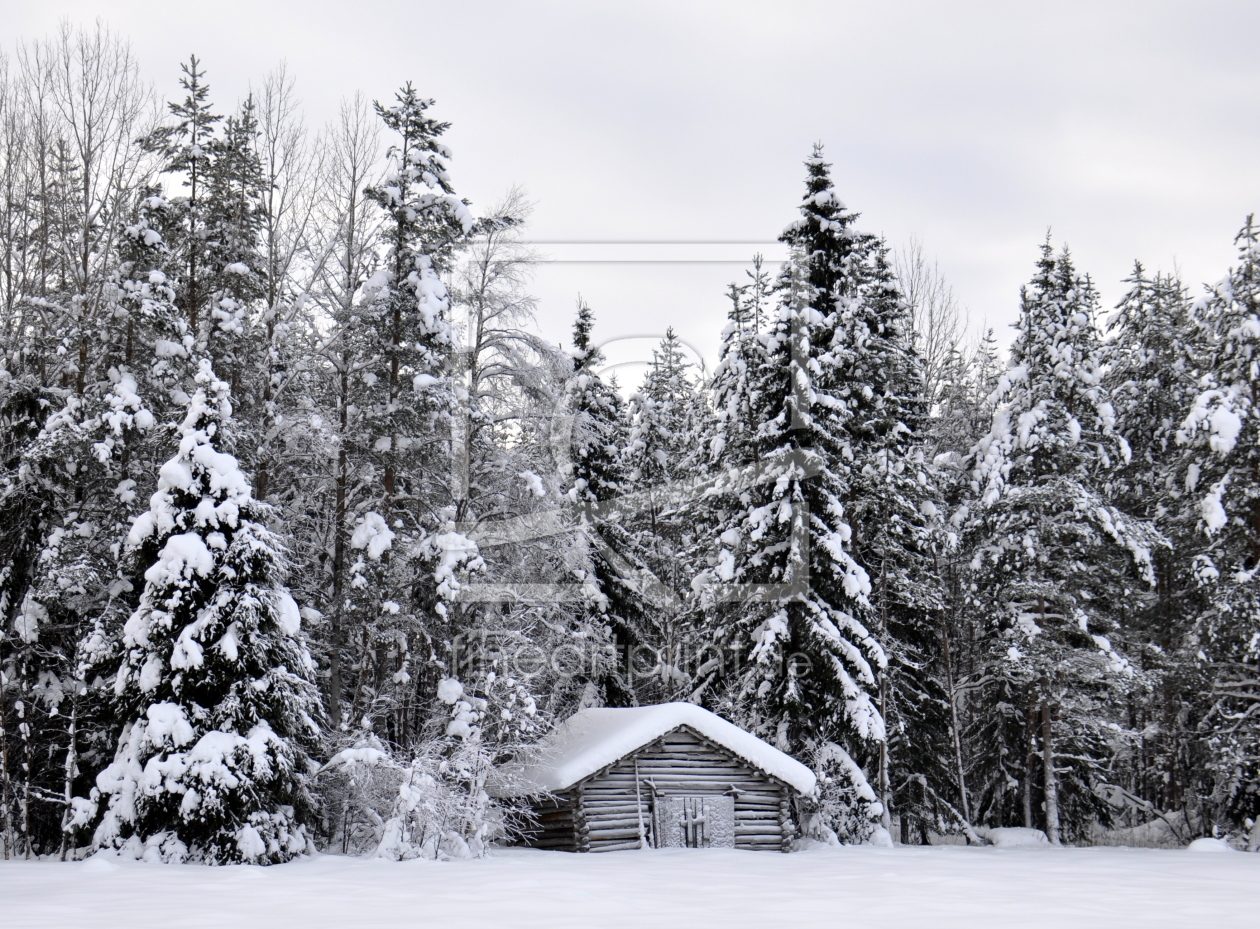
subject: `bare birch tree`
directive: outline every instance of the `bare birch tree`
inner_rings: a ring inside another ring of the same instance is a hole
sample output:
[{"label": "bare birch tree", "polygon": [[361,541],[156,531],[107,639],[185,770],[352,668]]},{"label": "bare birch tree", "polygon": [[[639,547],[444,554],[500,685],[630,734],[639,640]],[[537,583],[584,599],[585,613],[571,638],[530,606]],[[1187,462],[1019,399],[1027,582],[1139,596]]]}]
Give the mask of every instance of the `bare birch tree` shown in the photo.
[{"label": "bare birch tree", "polygon": [[[327,128],[320,147],[318,176],[322,197],[317,206],[317,237],[311,242],[314,259],[312,293],[321,310],[316,353],[324,372],[327,394],[325,404],[335,416],[328,437],[335,454],[331,476],[333,504],[326,530],[326,548],[331,555],[327,573],[329,698],[329,714],[334,727],[341,728],[343,717],[341,702],[346,683],[343,671],[343,652],[362,643],[348,641],[346,604],[350,530],[358,483],[351,449],[357,414],[354,402],[354,384],[364,363],[354,317],[356,295],[373,270],[376,259],[372,245],[380,216],[363,192],[378,171],[382,152],[379,125],[365,96],[358,94],[342,103],[337,121]],[[350,663],[362,664],[363,655]]]},{"label": "bare birch tree", "polygon": [[893,256],[893,271],[901,286],[904,297],[910,306],[916,347],[923,360],[923,375],[926,394],[932,404],[938,403],[957,366],[957,355],[966,352],[969,335],[969,320],[966,312],[935,261],[929,261],[919,240],[913,236],[907,245],[895,250]]},{"label": "bare birch tree", "polygon": [[279,410],[279,396],[290,382],[292,353],[286,349],[306,292],[312,287],[311,268],[301,261],[310,244],[318,200],[316,189],[317,152],[310,143],[297,98],[294,78],[284,63],[266,77],[257,98],[258,137],[256,142],[264,180],[261,207],[263,272],[265,276],[265,304],[262,309],[261,332],[264,341],[260,374],[263,422],[256,452],[256,496],[264,501],[271,489],[274,445],[285,421]]}]

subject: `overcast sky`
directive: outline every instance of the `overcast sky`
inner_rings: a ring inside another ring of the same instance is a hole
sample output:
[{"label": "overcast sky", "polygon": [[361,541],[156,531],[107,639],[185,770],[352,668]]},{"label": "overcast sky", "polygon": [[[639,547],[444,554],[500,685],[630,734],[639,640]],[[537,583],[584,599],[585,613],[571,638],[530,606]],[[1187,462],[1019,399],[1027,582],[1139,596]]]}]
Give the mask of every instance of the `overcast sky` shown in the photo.
[{"label": "overcast sky", "polygon": [[[203,61],[217,106],[228,109],[282,59],[294,72],[310,123],[323,124],[356,89],[383,100],[406,79],[437,101],[437,115],[449,121],[456,190],[484,207],[516,183],[537,203],[531,235],[547,242],[710,241],[749,243],[706,254],[724,258],[749,256],[758,242],[772,242],[795,213],[810,145],[823,142],[842,199],[894,245],[916,236],[935,259],[978,325],[993,325],[1004,343],[1047,226],[1097,280],[1108,308],[1116,302],[1134,257],[1156,270],[1178,268],[1195,289],[1223,275],[1235,255],[1232,240],[1248,212],[1260,210],[1260,2],[1233,2],[863,2],[440,2],[214,0],[200,4],[8,0],[0,24],[4,47],[51,32],[62,18],[87,24],[98,16],[132,41],[147,76],[167,99],[178,92],[179,63],[194,51]],[[726,307],[724,285],[744,274],[741,264],[551,264],[538,269],[539,325],[551,339],[566,339],[578,290],[597,313],[600,339],[661,332],[670,324],[711,363]],[[599,258],[644,257],[632,248],[600,246]],[[614,359],[642,357],[644,345],[622,342]],[[673,246],[647,257],[686,257],[696,252]],[[557,257],[591,256],[570,246],[553,246]]]}]

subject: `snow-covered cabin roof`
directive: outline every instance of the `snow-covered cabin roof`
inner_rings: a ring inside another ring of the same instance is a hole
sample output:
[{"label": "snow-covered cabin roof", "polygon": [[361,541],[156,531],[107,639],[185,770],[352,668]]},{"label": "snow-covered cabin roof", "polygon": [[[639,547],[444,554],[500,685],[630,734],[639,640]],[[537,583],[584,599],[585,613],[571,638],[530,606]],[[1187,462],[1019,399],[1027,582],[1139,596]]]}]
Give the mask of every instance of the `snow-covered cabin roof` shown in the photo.
[{"label": "snow-covered cabin roof", "polygon": [[564,790],[679,727],[686,726],[767,774],[781,780],[802,793],[812,793],[817,778],[806,766],[739,727],[694,704],[678,702],[630,708],[587,708],[576,713],[541,740],[524,759],[501,768],[491,787],[498,796],[516,796]]}]

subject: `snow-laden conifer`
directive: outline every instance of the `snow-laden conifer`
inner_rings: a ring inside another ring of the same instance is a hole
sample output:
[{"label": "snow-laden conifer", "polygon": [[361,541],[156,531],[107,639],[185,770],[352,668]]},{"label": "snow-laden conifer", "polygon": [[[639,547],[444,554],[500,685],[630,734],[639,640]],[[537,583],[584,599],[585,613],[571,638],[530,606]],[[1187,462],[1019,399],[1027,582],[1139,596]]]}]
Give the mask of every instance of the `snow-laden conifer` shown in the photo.
[{"label": "snow-laden conifer", "polygon": [[415,736],[428,715],[405,710],[416,693],[432,694],[458,632],[450,605],[459,587],[460,570],[480,565],[476,545],[455,527],[456,479],[451,431],[457,397],[452,376],[454,343],[448,292],[441,275],[457,242],[475,228],[466,203],[454,194],[447,166],[451,153],[439,138],[449,126],[428,113],[434,101],[422,97],[408,83],[390,105],[375,104],[376,115],[393,135],[384,178],[364,193],[381,208],[382,221],[377,233],[382,266],[363,286],[361,300],[347,323],[356,350],[352,448],[346,449],[367,485],[357,493],[355,525],[349,534],[349,589],[339,605],[347,624],[357,625],[366,647],[389,654],[389,661],[362,668],[350,705],[348,725],[370,730],[394,711],[393,725],[408,729],[405,741]]},{"label": "snow-laden conifer", "polygon": [[1132,454],[1122,468],[1113,493],[1126,509],[1153,519],[1161,505],[1167,505],[1168,480],[1164,467],[1178,451],[1175,435],[1196,393],[1197,367],[1202,361],[1203,328],[1191,317],[1189,299],[1179,279],[1169,275],[1149,276],[1139,261],[1125,282],[1129,287],[1107,326],[1114,339],[1105,346],[1106,373],[1105,384],[1116,416],[1116,432],[1124,438]]},{"label": "snow-laden conifer", "polygon": [[[1124,655],[1120,619],[1133,594],[1153,582],[1152,550],[1163,541],[1151,524],[1128,516],[1107,501],[1103,490],[1112,473],[1130,459],[1130,448],[1115,429],[1115,413],[1103,383],[1101,337],[1096,325],[1097,296],[1088,278],[1077,275],[1066,252],[1057,256],[1044,244],[1036,276],[1024,289],[1011,370],[1000,380],[991,430],[975,449],[974,488],[980,499],[966,516],[970,533],[972,604],[986,622],[991,700],[1016,703],[1026,715],[1020,743],[1004,745],[998,729],[984,740],[987,784],[975,786],[997,803],[1010,787],[1001,767],[1023,754],[1023,807],[1030,818],[1036,755],[1040,754],[1047,834],[1057,844],[1064,826],[1076,832],[1109,811],[1099,798],[1107,758],[1118,749],[1123,730],[1105,725],[1108,703],[1135,673]],[[987,723],[1002,724],[1002,714],[989,710]]]},{"label": "snow-laden conifer", "polygon": [[1204,593],[1193,574],[1195,556],[1209,541],[1199,527],[1199,496],[1184,483],[1187,467],[1199,453],[1178,444],[1175,437],[1199,390],[1200,369],[1205,361],[1209,329],[1191,314],[1191,302],[1179,279],[1167,274],[1150,275],[1136,262],[1126,292],[1109,323],[1112,338],[1105,344],[1106,370],[1104,383],[1116,412],[1116,431],[1130,446],[1131,458],[1112,473],[1109,498],[1126,513],[1153,521],[1172,544],[1153,551],[1154,589],[1135,594],[1127,620],[1130,654],[1145,670],[1143,693],[1133,701],[1138,741],[1123,761],[1130,767],[1133,793],[1163,809],[1177,809],[1196,794],[1203,771],[1198,724],[1205,710],[1193,625],[1204,605]]},{"label": "snow-laden conifer", "polygon": [[727,464],[748,465],[757,458],[755,410],[757,406],[759,377],[763,376],[767,362],[763,332],[768,314],[772,283],[759,255],[754,258],[754,269],[747,272],[748,280],[744,285],[731,284],[727,291],[731,304],[719,347],[718,362],[709,385],[713,408],[713,414],[704,449],[711,460],[721,460]]},{"label": "snow-laden conifer", "polygon": [[936,555],[942,539],[937,474],[925,451],[928,412],[922,360],[915,348],[911,309],[890,272],[883,243],[870,235],[854,235],[852,255],[833,285],[836,300],[829,387],[845,400],[851,415],[845,431],[853,457],[847,512],[854,534],[853,551],[871,579],[870,602],[889,665],[880,681],[879,706],[890,734],[877,762],[878,791],[885,808],[885,826],[890,826],[890,806],[905,820],[918,820],[921,829],[954,829],[966,815],[967,802],[956,787],[942,788],[961,777],[950,757],[950,713],[940,659],[940,628],[944,607]]},{"label": "snow-laden conifer", "polygon": [[[30,550],[11,552],[8,571],[0,571],[0,603],[16,593],[22,608],[20,629],[0,658],[10,680],[24,689],[25,742],[46,741],[25,765],[26,782],[51,793],[51,785],[68,802],[80,772],[79,758],[109,752],[116,734],[98,688],[88,689],[113,646],[105,632],[134,601],[133,588],[121,569],[119,542],[153,486],[154,457],[171,404],[167,392],[184,374],[183,324],[161,268],[166,251],[152,225],[165,207],[163,200],[143,192],[132,218],[119,232],[121,262],[108,279],[95,283],[95,307],[80,301],[75,340],[92,345],[79,357],[77,382],[20,454],[12,481],[0,482],[0,506],[19,517],[18,525],[33,531]],[[26,524],[21,513],[38,518]],[[63,832],[70,819],[62,815]]]},{"label": "snow-laden conifer", "polygon": [[184,73],[179,82],[186,95],[182,101],[167,104],[171,122],[154,130],[141,141],[147,150],[162,159],[162,170],[181,179],[185,194],[168,196],[171,207],[163,232],[166,246],[174,253],[170,275],[175,284],[180,307],[194,335],[205,333],[208,323],[203,308],[210,291],[208,280],[214,272],[207,265],[206,195],[216,126],[222,118],[213,113],[204,71],[195,55],[180,67]]},{"label": "snow-laden conifer", "polygon": [[589,549],[590,573],[584,579],[597,618],[609,628],[617,658],[602,682],[601,699],[612,705],[630,705],[635,702],[632,663],[635,650],[649,643],[651,621],[650,576],[638,544],[623,520],[620,503],[631,487],[626,472],[625,450],[629,442],[630,425],[625,405],[615,387],[601,376],[605,358],[592,338],[594,319],[590,306],[580,299],[573,332],[573,372],[566,386],[566,409],[570,424],[562,479]]},{"label": "snow-laden conifer", "polygon": [[696,387],[684,349],[673,328],[669,326],[659,346],[655,349],[641,388],[631,398],[632,427],[627,452],[628,477],[637,486],[645,488],[669,483],[687,474],[688,458],[693,457],[694,442],[689,431],[689,417],[693,411]]},{"label": "snow-laden conifer", "polygon": [[123,628],[121,661],[115,681],[115,709],[124,726],[113,762],[98,777],[93,797],[101,806],[93,844],[152,859],[276,863],[308,850],[312,803],[307,786],[320,713],[312,665],[301,637],[300,609],[279,580],[284,567],[280,543],[263,524],[264,508],[252,498],[249,482],[226,447],[225,429],[232,415],[227,387],[203,360],[179,435],[179,451],[162,467],[158,487],[147,511],[134,522],[127,541],[145,581],[140,603]]},{"label": "snow-laden conifer", "polygon": [[691,673],[681,665],[693,650],[686,619],[695,567],[689,562],[697,528],[697,482],[707,462],[703,439],[710,415],[704,395],[682,342],[670,326],[654,352],[640,389],[631,396],[629,407],[631,426],[625,456],[627,485],[632,495],[623,518],[650,573],[649,598],[651,619],[639,658],[636,691],[643,702],[666,702],[690,692]]},{"label": "snow-laden conifer", "polygon": [[1198,391],[1176,437],[1191,452],[1179,479],[1196,512],[1200,544],[1196,544],[1191,567],[1205,601],[1194,622],[1200,658],[1210,686],[1208,712],[1200,728],[1205,730],[1212,774],[1211,813],[1223,824],[1240,824],[1248,817],[1260,820],[1260,759],[1257,708],[1260,704],[1260,488],[1260,420],[1256,387],[1260,374],[1260,231],[1250,215],[1235,241],[1239,248],[1238,265],[1195,306],[1195,316],[1212,335]]},{"label": "snow-laden conifer", "polygon": [[[782,235],[794,253],[779,283],[779,302],[764,338],[764,359],[756,373],[756,459],[750,464],[732,462],[709,495],[720,516],[712,565],[695,582],[710,613],[706,621],[721,660],[709,665],[712,679],[701,691],[706,702],[780,748],[816,763],[827,797],[843,793],[843,802],[825,807],[823,826],[856,836],[870,830],[866,811],[880,812],[875,797],[852,756],[870,757],[885,737],[884,721],[876,706],[877,677],[887,661],[872,626],[870,576],[854,559],[847,504],[851,492],[854,451],[848,431],[855,413],[835,368],[834,340],[845,306],[836,286],[851,265],[863,259],[853,251],[853,218],[836,196],[820,149],[807,160],[807,184],[798,219]],[[715,461],[720,469],[738,446],[722,446]]]},{"label": "snow-laden conifer", "polygon": [[[266,292],[265,266],[261,251],[261,233],[264,219],[262,201],[266,184],[257,148],[258,126],[254,97],[249,95],[236,114],[224,119],[220,133],[207,147],[211,160],[207,168],[204,213],[204,286],[207,296],[204,352],[213,360],[217,374],[229,384],[237,411],[249,411],[249,418],[254,420],[253,407],[261,401],[262,386],[257,379],[269,347],[261,323],[261,302]],[[259,437],[250,435],[239,451],[249,461]]]}]

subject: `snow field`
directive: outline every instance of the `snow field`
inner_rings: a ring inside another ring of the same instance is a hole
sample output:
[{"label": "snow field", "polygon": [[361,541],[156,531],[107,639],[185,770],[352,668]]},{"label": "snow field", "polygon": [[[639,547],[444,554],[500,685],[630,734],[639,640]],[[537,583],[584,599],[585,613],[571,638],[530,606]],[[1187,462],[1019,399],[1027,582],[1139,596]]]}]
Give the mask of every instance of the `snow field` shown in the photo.
[{"label": "snow field", "polygon": [[0,900],[4,902],[5,929],[49,929],[76,926],[170,929],[276,927],[442,927],[514,929],[619,929],[839,927],[1053,929],[1257,926],[1260,856],[1235,852],[1207,855],[1150,849],[970,848],[941,846],[877,849],[868,847],[816,848],[788,855],[725,850],[660,850],[583,855],[530,850],[498,850],[485,860],[392,862],[325,855],[270,867],[243,866],[153,865],[101,855],[82,863],[0,861]]}]

